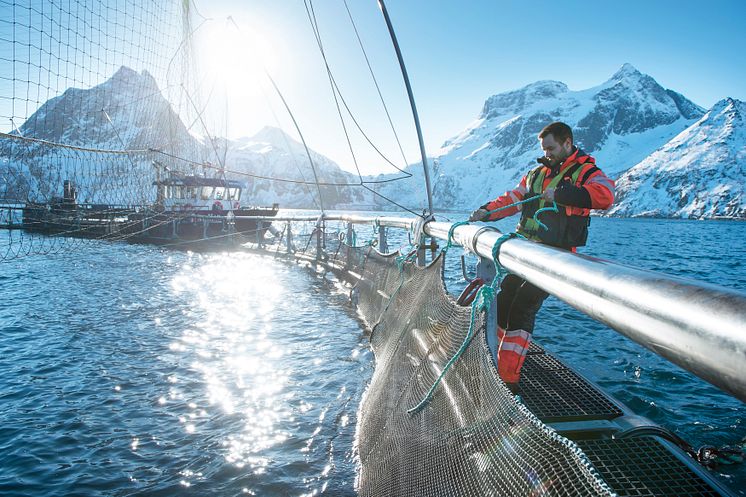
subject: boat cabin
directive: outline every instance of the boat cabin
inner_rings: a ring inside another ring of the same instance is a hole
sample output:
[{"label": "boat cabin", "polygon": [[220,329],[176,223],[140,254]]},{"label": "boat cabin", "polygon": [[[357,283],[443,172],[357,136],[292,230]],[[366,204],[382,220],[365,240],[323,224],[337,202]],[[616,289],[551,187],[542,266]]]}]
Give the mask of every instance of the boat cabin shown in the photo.
[{"label": "boat cabin", "polygon": [[153,183],[157,188],[157,198],[156,203],[168,211],[223,211],[240,209],[241,192],[244,184],[239,181],[216,178],[210,178],[199,176],[185,176],[183,177],[172,177]]}]

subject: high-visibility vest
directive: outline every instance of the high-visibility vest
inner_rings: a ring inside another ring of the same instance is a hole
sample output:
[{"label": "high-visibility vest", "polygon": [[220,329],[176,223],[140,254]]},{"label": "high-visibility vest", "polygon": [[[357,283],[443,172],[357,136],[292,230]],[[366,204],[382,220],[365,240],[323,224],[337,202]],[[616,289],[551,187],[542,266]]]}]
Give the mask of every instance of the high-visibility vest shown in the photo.
[{"label": "high-visibility vest", "polygon": [[[544,199],[524,205],[517,232],[526,237],[550,245],[565,248],[584,246],[587,240],[590,216],[569,215],[561,205],[557,212],[545,211],[539,214],[539,219],[548,229],[542,228],[533,218],[536,211],[547,206],[549,202]],[[568,177],[574,186],[582,186],[577,183],[585,163],[578,162],[567,168],[562,174],[558,174],[545,186],[546,166],[540,166],[529,172],[526,178],[527,192],[525,198],[541,196],[546,189],[556,187]]]}]

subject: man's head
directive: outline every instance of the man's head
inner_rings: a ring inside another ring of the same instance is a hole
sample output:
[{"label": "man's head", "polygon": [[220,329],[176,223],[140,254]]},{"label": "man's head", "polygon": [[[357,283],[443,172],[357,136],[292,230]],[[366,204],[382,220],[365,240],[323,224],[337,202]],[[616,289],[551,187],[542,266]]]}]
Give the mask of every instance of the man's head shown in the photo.
[{"label": "man's head", "polygon": [[553,167],[557,166],[571,155],[573,151],[573,137],[571,128],[567,124],[560,122],[553,122],[542,129],[538,136],[544,155],[550,162]]}]

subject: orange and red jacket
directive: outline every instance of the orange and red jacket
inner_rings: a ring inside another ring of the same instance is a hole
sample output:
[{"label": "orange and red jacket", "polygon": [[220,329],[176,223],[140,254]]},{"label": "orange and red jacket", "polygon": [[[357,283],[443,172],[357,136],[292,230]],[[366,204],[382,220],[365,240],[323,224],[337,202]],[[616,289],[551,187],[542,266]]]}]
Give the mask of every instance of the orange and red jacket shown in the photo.
[{"label": "orange and red jacket", "polygon": [[[555,225],[554,230],[568,230],[568,224],[588,223],[591,209],[608,209],[614,201],[615,182],[603,173],[595,164],[595,159],[577,148],[557,169],[553,169],[544,165],[538,167],[523,177],[515,189],[509,191],[481,207],[491,211],[523,200],[531,196],[540,195],[557,175],[576,176],[576,181],[572,182],[570,177],[563,178],[555,190],[555,200],[560,210],[560,217],[571,221]],[[491,214],[487,220],[497,220],[521,212],[523,215],[517,231],[521,232],[526,217],[532,217],[537,208],[538,201],[519,205]],[[582,245],[586,242],[582,237],[561,233],[553,241],[541,240],[548,244],[570,248]],[[534,186],[526,182],[537,178],[537,174],[543,174],[544,180],[540,191],[533,191]],[[540,218],[544,221],[546,214],[541,213]]]}]

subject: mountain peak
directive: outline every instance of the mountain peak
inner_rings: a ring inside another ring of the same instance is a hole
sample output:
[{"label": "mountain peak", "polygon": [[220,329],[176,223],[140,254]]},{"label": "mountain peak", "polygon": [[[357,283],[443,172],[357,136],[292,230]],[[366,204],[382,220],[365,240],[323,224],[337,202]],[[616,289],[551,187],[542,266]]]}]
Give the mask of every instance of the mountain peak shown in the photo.
[{"label": "mountain peak", "polygon": [[272,144],[276,146],[285,147],[286,142],[291,143],[296,141],[282,129],[272,126],[264,126],[261,130],[251,137],[250,140],[256,142],[264,142]]},{"label": "mountain peak", "polygon": [[723,120],[728,121],[739,120],[744,112],[746,112],[746,103],[742,101],[729,97],[727,97],[715,103],[711,109],[707,113],[700,122],[713,121],[718,121]]},{"label": "mountain peak", "polygon": [[112,76],[110,79],[115,80],[124,80],[138,77],[138,73],[134,70],[128,66],[122,65]]},{"label": "mountain peak", "polygon": [[122,65],[109,80],[102,84],[108,87],[132,86],[138,88],[151,88],[156,91],[158,87],[155,79],[146,69],[139,73],[135,70],[127,66]]},{"label": "mountain peak", "polygon": [[624,63],[618,71],[612,75],[611,80],[619,80],[628,78],[633,77],[639,77],[643,74],[638,70],[630,63]]},{"label": "mountain peak", "polygon": [[737,99],[731,97],[727,97],[716,103],[713,107],[713,109],[717,107],[721,107],[728,110],[739,111],[743,110],[744,106],[746,103]]}]

